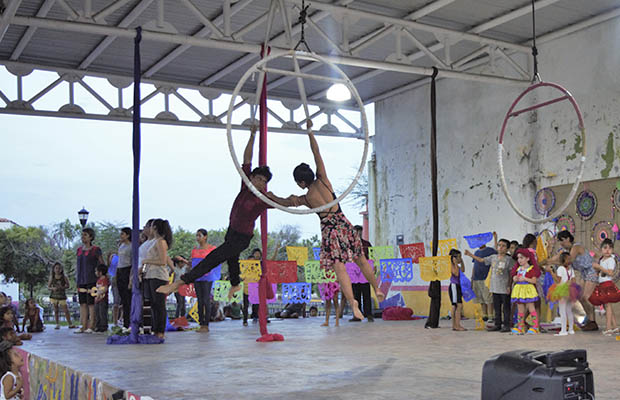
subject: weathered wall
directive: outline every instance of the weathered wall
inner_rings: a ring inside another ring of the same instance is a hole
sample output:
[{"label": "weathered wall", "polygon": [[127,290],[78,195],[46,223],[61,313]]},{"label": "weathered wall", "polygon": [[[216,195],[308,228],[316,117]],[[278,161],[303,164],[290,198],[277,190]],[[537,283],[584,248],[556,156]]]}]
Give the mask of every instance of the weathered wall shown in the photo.
[{"label": "weathered wall", "polygon": [[[497,162],[497,138],[506,111],[521,89],[488,84],[451,80],[437,81],[440,238],[457,238],[460,249],[465,247],[464,235],[494,230],[502,237],[520,240],[526,232],[541,229],[527,223],[515,214],[508,204],[501,190]],[[370,164],[370,221],[371,241],[377,245],[395,245],[396,234],[404,234],[405,243],[424,241],[427,245],[432,235],[432,218],[429,157],[430,117],[429,103],[430,89],[427,85],[376,104],[375,158]],[[568,88],[577,100],[584,114],[587,132],[587,164],[583,181],[618,176],[620,169],[620,104],[620,19],[616,19],[539,46],[540,71],[544,80],[558,83]],[[513,198],[523,211],[535,217],[533,199],[536,189],[573,182],[582,144],[577,137],[576,120],[568,102],[554,106],[542,109],[537,115],[521,118],[511,125],[505,140],[505,168],[507,181]],[[544,98],[548,93],[540,92],[539,97]]]}]

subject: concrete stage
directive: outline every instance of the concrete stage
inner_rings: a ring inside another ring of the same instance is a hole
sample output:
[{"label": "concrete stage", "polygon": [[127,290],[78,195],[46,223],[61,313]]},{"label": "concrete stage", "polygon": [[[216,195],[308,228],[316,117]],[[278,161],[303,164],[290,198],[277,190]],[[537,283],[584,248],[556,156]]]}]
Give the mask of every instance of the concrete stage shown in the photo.
[{"label": "concrete stage", "polygon": [[[594,374],[596,398],[600,400],[620,399],[620,381],[617,377],[620,342],[599,332],[577,332],[575,336],[555,337],[551,334],[522,336],[482,331],[452,332],[450,321],[441,321],[442,329],[428,330],[423,328],[424,320],[391,322],[378,320],[373,323],[350,323],[346,318],[339,327],[319,327],[324,318],[318,317],[296,320],[272,320],[269,330],[285,335],[285,342],[257,344],[258,324],[243,327],[241,321],[227,321],[211,324],[211,332],[204,334],[193,332],[168,332],[164,345],[106,345],[104,335],[76,335],[66,328],[55,330],[49,325],[44,333],[36,334],[33,340],[24,344],[24,350],[93,376],[115,387],[158,400],[183,399],[425,399],[480,399],[482,367],[484,361],[496,354],[515,349],[557,350],[568,348],[585,348]],[[473,328],[474,320],[464,321],[466,328]]]}]

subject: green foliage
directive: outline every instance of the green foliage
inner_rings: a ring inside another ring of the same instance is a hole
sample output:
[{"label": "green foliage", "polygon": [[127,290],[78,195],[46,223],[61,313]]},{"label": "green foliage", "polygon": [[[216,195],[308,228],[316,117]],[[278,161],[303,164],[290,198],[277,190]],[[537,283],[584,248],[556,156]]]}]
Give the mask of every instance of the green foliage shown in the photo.
[{"label": "green foliage", "polygon": [[72,248],[76,240],[80,238],[82,227],[78,224],[72,224],[68,218],[64,222],[60,222],[56,224],[52,225],[51,238],[55,241],[57,246],[64,249],[68,249]]},{"label": "green foliage", "polygon": [[[97,246],[101,248],[105,263],[108,263],[108,256],[117,252],[118,250],[120,230],[125,226],[123,223],[103,222],[99,222],[89,226],[95,230],[95,239],[93,243]],[[81,243],[80,243],[75,248],[77,249]]]},{"label": "green foliage", "polygon": [[0,273],[4,274],[6,280],[10,282],[18,282],[26,287],[29,297],[34,297],[36,289],[47,285],[50,269],[53,263],[61,258],[61,251],[43,228],[14,226],[7,230],[0,230]]}]

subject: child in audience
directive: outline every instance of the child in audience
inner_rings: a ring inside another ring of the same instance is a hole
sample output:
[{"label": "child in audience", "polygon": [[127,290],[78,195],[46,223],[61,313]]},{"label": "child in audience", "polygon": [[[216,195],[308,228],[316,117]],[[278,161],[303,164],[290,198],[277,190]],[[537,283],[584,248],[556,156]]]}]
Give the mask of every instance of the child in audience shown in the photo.
[{"label": "child in audience", "polygon": [[22,330],[24,330],[26,326],[26,322],[29,322],[27,329],[27,331],[31,333],[42,332],[44,329],[43,323],[41,319],[41,312],[39,307],[32,298],[26,301],[25,306],[25,313],[22,325]]},{"label": "child in audience", "polygon": [[[14,322],[14,312],[12,308],[5,306],[0,309],[0,320],[2,324],[1,328],[7,328],[13,330]],[[23,333],[18,336],[18,340],[30,340],[32,337],[32,335],[27,333]]]},{"label": "child in audience", "polygon": [[17,334],[13,328],[6,327],[2,327],[1,329],[0,327],[0,341],[5,340],[9,341],[15,345],[18,346],[23,344],[23,342],[18,338]]},{"label": "child in audience", "polygon": [[532,325],[527,332],[529,334],[539,334],[539,323],[538,314],[535,309],[534,304],[539,298],[536,286],[536,282],[541,273],[539,268],[533,264],[530,251],[522,248],[516,251],[517,263],[511,272],[514,281],[511,298],[512,303],[516,303],[518,310],[518,321],[517,326],[513,327],[512,332],[516,334],[521,335],[525,333],[525,313],[526,307],[532,318]]},{"label": "child in audience", "polygon": [[327,283],[319,283],[318,286],[321,297],[325,302],[325,322],[320,326],[329,326],[329,320],[331,312],[331,305],[333,301],[335,313],[335,326],[338,327],[339,325],[339,317],[338,319],[339,307],[338,298],[340,287],[337,282],[331,282]]},{"label": "child in audience", "polygon": [[13,347],[13,343],[6,341],[1,341],[0,346],[0,399],[5,400],[18,400],[22,399],[23,393],[23,383],[21,374],[19,370],[24,364],[23,358]]},{"label": "child in audience", "polygon": [[464,273],[465,269],[460,250],[451,249],[449,253],[451,260],[451,274],[449,290],[449,294],[452,305],[452,327],[453,331],[467,331],[461,324],[461,318],[463,305],[462,304],[462,294],[460,282],[460,274]]},{"label": "child in audience", "polygon": [[[12,303],[12,301],[11,296],[7,296],[4,292],[0,292],[0,308],[7,307],[12,309],[13,311],[13,323],[17,332],[20,332],[19,325],[17,318],[17,309]],[[0,322],[4,327],[4,320],[0,318]]]},{"label": "child in audience", "polygon": [[570,254],[567,252],[560,254],[559,260],[561,264],[556,271],[550,270],[556,283],[549,288],[548,297],[549,301],[557,301],[558,305],[561,323],[561,328],[559,333],[554,336],[565,336],[569,334],[574,334],[574,318],[572,310],[572,306],[579,297],[580,288],[575,282],[575,273],[570,262]]},{"label": "child in audience", "polygon": [[[469,250],[465,250],[465,254],[471,257],[475,260],[490,266],[490,292],[492,293],[495,316],[495,326],[487,330],[492,331],[510,332],[511,320],[511,307],[510,294],[511,290],[510,283],[510,274],[515,262],[513,258],[507,253],[510,243],[507,239],[501,239],[496,243],[497,254],[493,254],[483,258],[472,254]],[[496,232],[492,232],[497,242],[497,236]]]},{"label": "child in audience", "polygon": [[593,263],[593,268],[599,272],[598,284],[589,300],[591,304],[596,306],[601,305],[605,305],[606,323],[606,329],[602,333],[608,336],[614,335],[620,332],[617,325],[613,309],[612,304],[620,301],[620,291],[614,283],[612,278],[615,274],[617,266],[617,261],[614,254],[614,242],[610,239],[606,237],[601,244],[602,257],[599,263]]},{"label": "child in audience", "polygon": [[519,242],[515,240],[512,240],[510,243],[508,251],[508,254],[514,257],[516,251],[519,247]]},{"label": "child in audience", "polygon": [[70,285],[68,278],[64,273],[64,269],[60,263],[56,262],[53,267],[48,284],[48,288],[50,291],[50,301],[54,308],[54,310],[56,325],[55,329],[60,329],[59,316],[60,307],[62,307],[65,315],[70,330],[75,328],[72,323],[66,300],[67,298],[66,293],[66,289],[69,289]]},{"label": "child in audience", "polygon": [[106,332],[108,329],[108,295],[110,282],[107,276],[107,267],[105,264],[101,264],[96,267],[96,271],[97,283],[96,281],[97,294],[95,298],[95,332]]}]

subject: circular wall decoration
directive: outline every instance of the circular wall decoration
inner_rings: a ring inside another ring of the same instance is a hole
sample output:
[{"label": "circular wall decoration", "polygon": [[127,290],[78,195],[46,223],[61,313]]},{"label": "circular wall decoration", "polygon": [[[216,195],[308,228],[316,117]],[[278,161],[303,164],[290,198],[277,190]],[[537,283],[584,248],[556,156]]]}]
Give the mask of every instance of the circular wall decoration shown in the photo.
[{"label": "circular wall decoration", "polygon": [[555,195],[552,189],[548,188],[545,188],[538,190],[535,196],[535,208],[538,213],[542,215],[547,215],[553,208],[555,204]]},{"label": "circular wall decoration", "polygon": [[592,218],[596,212],[597,208],[597,200],[596,196],[593,192],[588,190],[584,190],[577,196],[576,203],[576,211],[579,216],[584,220],[588,220]]},{"label": "circular wall decoration", "polygon": [[611,223],[606,221],[600,221],[593,226],[591,239],[593,244],[596,249],[600,248],[601,243],[606,239],[611,239],[613,242],[615,238],[615,234],[613,231]]},{"label": "circular wall decoration", "polygon": [[557,221],[555,225],[556,236],[559,232],[565,230],[569,231],[573,236],[575,233],[575,224],[574,220],[570,215],[564,214],[557,218]]},{"label": "circular wall decoration", "polygon": [[612,205],[615,210],[620,210],[620,190],[616,188],[615,188],[612,193]]}]

